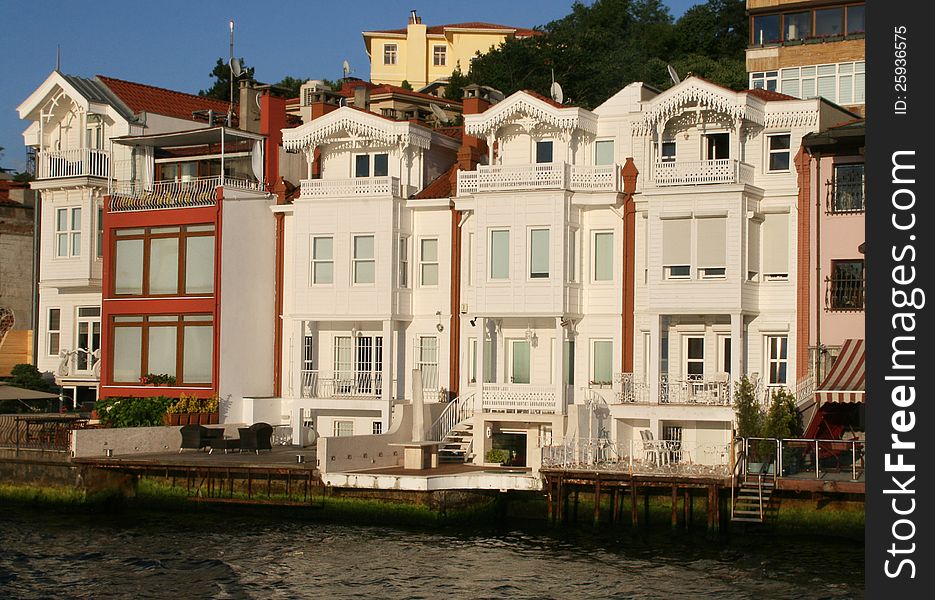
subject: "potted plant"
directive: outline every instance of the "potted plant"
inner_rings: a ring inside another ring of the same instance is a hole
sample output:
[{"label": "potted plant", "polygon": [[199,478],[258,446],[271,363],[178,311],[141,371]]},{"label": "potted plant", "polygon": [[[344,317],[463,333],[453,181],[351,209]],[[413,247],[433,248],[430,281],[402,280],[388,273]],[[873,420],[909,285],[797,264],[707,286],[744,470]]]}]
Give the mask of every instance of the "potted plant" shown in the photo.
[{"label": "potted plant", "polygon": [[205,409],[209,418],[209,424],[219,424],[219,406],[220,404],[218,394],[214,394],[209,398],[205,400]]},{"label": "potted plant", "polygon": [[174,376],[166,374],[157,374],[149,373],[142,376],[140,380],[144,385],[149,385],[158,386],[162,385],[173,386],[176,384],[176,379]]},{"label": "potted plant", "polygon": [[485,462],[503,465],[507,464],[510,460],[510,454],[507,450],[499,449],[490,449],[485,455]]},{"label": "potted plant", "polygon": [[180,425],[181,414],[178,405],[178,400],[170,404],[167,408],[165,423],[170,426],[175,426]]}]

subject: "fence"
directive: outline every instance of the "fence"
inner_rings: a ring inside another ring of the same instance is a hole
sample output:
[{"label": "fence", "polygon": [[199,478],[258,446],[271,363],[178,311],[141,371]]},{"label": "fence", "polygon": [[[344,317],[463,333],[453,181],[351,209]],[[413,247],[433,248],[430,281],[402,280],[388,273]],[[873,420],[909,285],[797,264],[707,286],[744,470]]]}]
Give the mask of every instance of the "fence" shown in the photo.
[{"label": "fence", "polygon": [[74,415],[46,414],[33,414],[29,415],[0,415],[0,446],[15,448],[17,452],[21,449],[32,449],[66,451],[69,449],[70,431],[77,429],[81,429],[87,426],[88,420]]},{"label": "fence", "polygon": [[866,444],[864,439],[839,440],[809,439],[745,438],[743,442],[744,460],[741,471],[745,475],[764,475],[776,478],[833,480],[842,481],[860,481],[864,480]]},{"label": "fence", "polygon": [[632,440],[617,442],[604,438],[584,438],[567,441],[563,444],[542,447],[542,468],[548,467],[577,470],[625,472],[631,474],[649,474],[715,477],[728,477],[732,466],[731,449],[729,444],[697,442],[686,442],[682,440]]}]

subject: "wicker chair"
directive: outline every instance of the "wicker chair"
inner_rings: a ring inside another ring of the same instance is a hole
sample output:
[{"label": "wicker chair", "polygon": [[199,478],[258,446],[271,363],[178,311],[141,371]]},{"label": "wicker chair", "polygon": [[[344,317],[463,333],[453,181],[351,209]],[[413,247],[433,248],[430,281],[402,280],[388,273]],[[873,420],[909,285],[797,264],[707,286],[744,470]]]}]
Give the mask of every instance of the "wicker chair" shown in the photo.
[{"label": "wicker chair", "polygon": [[240,440],[240,450],[254,451],[258,455],[260,450],[268,450],[272,451],[272,446],[271,441],[273,430],[272,426],[266,423],[260,422],[252,425],[246,428],[238,428]]},{"label": "wicker chair", "polygon": [[184,449],[191,449],[202,450],[207,447],[211,446],[211,441],[223,437],[223,430],[216,428],[210,429],[200,425],[190,425],[182,425],[180,431],[182,438],[179,454]]}]

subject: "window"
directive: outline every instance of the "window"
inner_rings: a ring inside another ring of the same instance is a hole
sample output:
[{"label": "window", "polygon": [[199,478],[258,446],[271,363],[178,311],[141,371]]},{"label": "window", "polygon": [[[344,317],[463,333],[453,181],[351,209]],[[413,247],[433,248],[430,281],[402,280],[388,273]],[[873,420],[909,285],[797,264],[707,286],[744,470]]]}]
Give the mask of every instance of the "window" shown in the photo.
[{"label": "window", "polygon": [[530,278],[549,278],[549,229],[532,229],[530,232],[530,270],[529,274]]},{"label": "window", "polygon": [[837,7],[835,8],[823,9],[815,11],[815,37],[825,37],[842,35],[844,24],[844,7]]},{"label": "window", "polygon": [[847,19],[846,30],[848,35],[854,34],[863,33],[865,29],[864,12],[864,5],[847,6],[846,19]]},{"label": "window", "polygon": [[832,192],[831,196],[832,200],[830,212],[835,213],[852,213],[864,211],[864,163],[854,163],[852,164],[838,164],[833,166]]},{"label": "window", "polygon": [[408,246],[409,238],[401,236],[399,239],[399,246],[398,251],[399,261],[398,284],[399,288],[408,288],[408,271],[409,267]]},{"label": "window", "polygon": [[446,66],[446,46],[442,45],[433,45],[433,62],[434,66]]},{"label": "window", "polygon": [[610,165],[614,164],[614,140],[599,140],[595,142],[595,154],[594,165]]},{"label": "window", "polygon": [[768,364],[767,366],[768,378],[768,386],[785,385],[787,381],[788,351],[788,337],[784,335],[782,336],[766,336]]},{"label": "window", "polygon": [[759,275],[760,269],[760,241],[761,221],[750,219],[748,223],[747,269],[747,277],[748,281],[755,281]]},{"label": "window", "polygon": [[386,65],[397,65],[397,44],[384,44],[383,49],[383,63]]},{"label": "window", "polygon": [[703,380],[705,371],[704,366],[704,336],[685,336],[683,339],[683,349],[685,353],[684,374],[687,380]]},{"label": "window", "polygon": [[81,207],[74,207],[72,208],[61,208],[56,210],[56,257],[75,257],[80,256],[81,242]]},{"label": "window", "polygon": [[509,242],[510,232],[507,230],[494,230],[490,232],[490,279],[508,279],[510,275],[509,262]]},{"label": "window", "polygon": [[373,421],[372,424],[372,434],[375,435],[381,435],[383,431],[382,422],[380,421]]},{"label": "window", "polygon": [[76,371],[90,371],[93,367],[95,361],[93,357],[94,353],[100,349],[101,335],[101,307],[95,306],[93,307],[78,307],[77,312],[77,322],[76,353],[74,357]]},{"label": "window", "polygon": [[674,162],[676,159],[676,141],[663,141],[661,147],[661,162]]},{"label": "window", "polygon": [[691,268],[692,220],[687,218],[667,219],[662,221],[663,235],[663,254],[662,258],[665,278],[670,279],[683,279],[691,277]]},{"label": "window", "polygon": [[613,377],[613,344],[611,340],[594,340],[592,343],[592,383],[599,385],[608,385],[612,383]]},{"label": "window", "polygon": [[593,281],[612,281],[614,260],[613,253],[613,232],[595,232],[594,239]]},{"label": "window", "polygon": [[422,374],[422,384],[424,390],[434,390],[438,389],[438,341],[436,336],[419,336],[416,351],[416,365]]},{"label": "window", "polygon": [[312,237],[312,285],[324,285],[333,283],[333,273],[334,269],[333,256],[333,237]]},{"label": "window", "polygon": [[214,225],[190,225],[189,226],[159,227],[115,230],[114,253],[114,294],[121,295],[171,296],[178,295],[201,295],[213,293],[214,279]]},{"label": "window", "polygon": [[751,31],[752,36],[751,43],[754,45],[762,45],[780,42],[780,16],[777,14],[768,15],[754,16]]},{"label": "window", "polygon": [[553,144],[552,140],[542,140],[536,142],[535,151],[535,163],[553,163]]},{"label": "window", "polygon": [[138,383],[142,375],[148,373],[162,373],[176,376],[178,385],[210,385],[212,381],[214,334],[212,315],[194,315],[116,316],[112,318],[113,354],[112,378],[114,383]]},{"label": "window", "polygon": [[571,228],[568,233],[568,244],[567,246],[568,254],[567,277],[569,282],[579,282],[579,265],[578,258],[579,236],[579,230]]},{"label": "window", "polygon": [[750,73],[750,87],[754,89],[765,89],[769,91],[778,91],[779,71],[767,71],[769,72]]},{"label": "window", "polygon": [[530,342],[526,340],[511,340],[510,347],[511,358],[510,363],[511,367],[510,378],[511,383],[518,384],[529,384],[531,380],[530,377]]},{"label": "window", "polygon": [[763,250],[762,263],[764,278],[768,281],[787,280],[789,269],[789,214],[765,214],[762,233],[763,239]]},{"label": "window", "polygon": [[730,150],[730,142],[729,133],[712,133],[704,135],[705,141],[706,156],[707,160],[729,159]]},{"label": "window", "polygon": [[697,247],[696,251],[697,265],[703,278],[713,278],[724,277],[726,273],[726,229],[727,220],[724,216],[715,218],[702,218],[696,220],[697,234]]},{"label": "window", "polygon": [[383,153],[377,154],[361,154],[355,155],[354,172],[354,176],[360,178],[370,177],[371,175],[375,177],[384,177],[388,175],[388,154]]},{"label": "window", "polygon": [[784,33],[784,41],[790,41],[801,40],[811,36],[811,31],[812,17],[811,12],[799,12],[797,13],[787,13],[783,15]]},{"label": "window", "polygon": [[57,308],[49,308],[48,313],[47,338],[47,352],[49,356],[58,356],[60,349],[61,317],[61,309]]},{"label": "window", "polygon": [[434,238],[430,239],[420,239],[420,285],[425,286],[434,286],[438,285],[439,273],[438,248],[438,240]]},{"label": "window", "polygon": [[364,154],[355,156],[355,177],[370,177],[370,159],[369,155]]},{"label": "window", "polygon": [[575,352],[575,342],[572,340],[566,340],[563,342],[564,346],[563,363],[564,383],[567,385],[575,385],[575,362],[574,358]]},{"label": "window", "polygon": [[98,203],[96,211],[96,252],[95,256],[98,258],[103,258],[103,244],[104,240],[103,223],[103,203]]},{"label": "window", "polygon": [[384,153],[381,153],[373,155],[373,171],[374,177],[384,177],[388,175],[388,154]]},{"label": "window", "polygon": [[354,425],[353,421],[345,420],[335,420],[333,423],[333,432],[335,437],[354,436]]},{"label": "window", "polygon": [[374,235],[355,235],[353,238],[353,263],[352,267],[353,271],[353,275],[352,279],[354,284],[373,284],[375,281],[375,268]]},{"label": "window", "polygon": [[826,310],[851,310],[859,311],[864,309],[864,260],[832,260],[830,277],[827,281],[826,292]]},{"label": "window", "polygon": [[468,383],[473,384],[477,382],[477,353],[478,349],[477,342],[477,338],[469,338],[469,349],[468,358],[469,362],[468,369]]},{"label": "window", "polygon": [[768,168],[769,172],[774,172],[789,171],[791,162],[790,143],[790,134],[774,134],[767,136],[768,148]]},{"label": "window", "polygon": [[[862,104],[865,100],[865,63],[861,61],[843,63],[782,68],[779,72],[780,86],[778,90],[785,94],[801,98],[823,97],[830,101],[841,104]],[[750,79],[752,87],[761,87],[759,83],[769,79],[770,73],[775,79],[777,72],[750,73]],[[769,89],[776,89],[775,85]]]}]

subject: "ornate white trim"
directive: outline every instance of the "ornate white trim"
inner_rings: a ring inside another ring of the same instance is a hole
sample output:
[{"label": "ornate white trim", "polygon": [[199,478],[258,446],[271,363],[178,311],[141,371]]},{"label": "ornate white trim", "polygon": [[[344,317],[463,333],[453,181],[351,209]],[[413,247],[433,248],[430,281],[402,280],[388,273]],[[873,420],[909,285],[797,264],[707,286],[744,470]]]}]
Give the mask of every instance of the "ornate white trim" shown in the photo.
[{"label": "ornate white trim", "polygon": [[767,113],[764,120],[766,128],[810,127],[815,127],[818,123],[818,110],[813,108],[809,109]]},{"label": "ornate white trim", "polygon": [[428,129],[406,122],[394,122],[362,111],[347,107],[342,107],[298,128],[283,130],[283,147],[288,151],[296,151],[316,147],[327,141],[331,137],[343,132],[362,138],[381,142],[388,145],[413,146],[427,150],[431,143],[431,133]]},{"label": "ornate white trim", "polygon": [[705,85],[700,81],[691,79],[662,93],[647,104],[647,109],[642,119],[635,124],[634,129],[637,134],[646,134],[652,132],[659,123],[663,123],[681,113],[686,105],[696,103],[703,108],[725,114],[734,120],[750,119],[762,124],[763,111],[752,109],[747,105],[745,97],[729,90],[723,90],[711,85]]},{"label": "ornate white trim", "polygon": [[469,135],[485,136],[495,131],[508,122],[523,118],[529,118],[567,132],[579,129],[593,135],[597,135],[597,117],[589,111],[578,107],[558,108],[524,92],[520,91],[481,114],[465,116],[465,133]]}]

